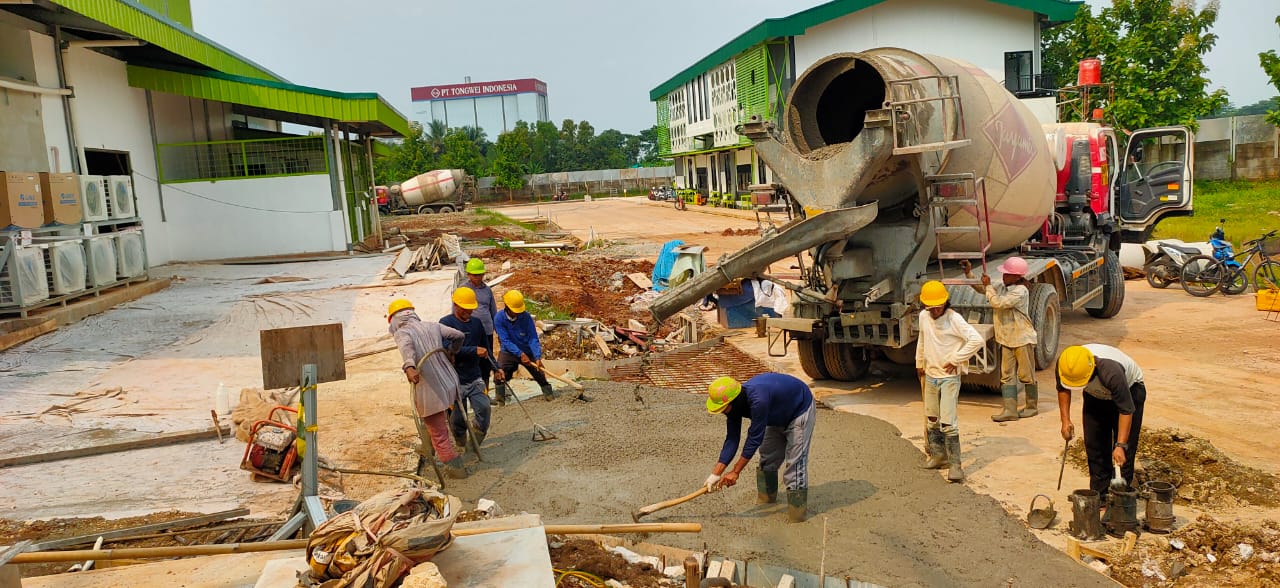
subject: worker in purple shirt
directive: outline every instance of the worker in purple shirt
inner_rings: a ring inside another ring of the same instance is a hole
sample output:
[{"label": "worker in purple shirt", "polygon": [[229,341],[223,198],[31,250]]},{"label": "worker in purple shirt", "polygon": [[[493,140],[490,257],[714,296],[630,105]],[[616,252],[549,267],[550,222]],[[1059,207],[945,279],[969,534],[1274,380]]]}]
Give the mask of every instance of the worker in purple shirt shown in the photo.
[{"label": "worker in purple shirt", "polygon": [[[788,516],[792,522],[802,522],[806,518],[808,478],[807,474],[808,456],[816,418],[816,404],[810,388],[797,378],[781,373],[764,373],[741,383],[728,376],[718,378],[710,384],[706,406],[709,413],[726,415],[726,436],[718,461],[705,482],[708,492],[735,485],[741,473],[758,450],[760,454],[760,465],[757,471],[757,503],[774,503],[777,499],[779,469],[783,469],[783,476],[787,492]],[[739,458],[730,471],[725,471],[739,450],[743,417],[751,420]]]}]

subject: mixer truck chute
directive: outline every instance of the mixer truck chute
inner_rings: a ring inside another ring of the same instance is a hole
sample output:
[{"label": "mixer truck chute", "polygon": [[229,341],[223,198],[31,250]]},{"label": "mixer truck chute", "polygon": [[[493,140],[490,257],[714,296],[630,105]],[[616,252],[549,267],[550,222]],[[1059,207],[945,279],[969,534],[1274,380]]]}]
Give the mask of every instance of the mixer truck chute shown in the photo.
[{"label": "mixer truck chute", "polygon": [[1121,240],[1139,238],[1166,215],[1191,213],[1190,132],[1178,127],[1135,132],[1122,158],[1114,131],[1094,123],[1040,126],[1026,106],[980,69],[959,61],[892,48],[829,55],[800,75],[787,98],[785,134],[769,122],[751,120],[739,128],[806,214],[654,300],[650,310],[660,322],[735,278],[752,275],[768,279],[768,265],[795,255],[802,283],[776,281],[793,291],[793,316],[769,320],[771,354],[796,342],[804,372],[812,377],[854,380],[864,376],[873,355],[903,363],[913,362],[921,284],[933,278],[948,284],[953,306],[990,339],[971,367],[970,382],[992,385],[998,380],[999,348],[991,338],[992,311],[959,268],[966,261],[1000,281],[994,269],[1003,258],[1016,254],[1029,259],[1032,307],[1030,315],[1040,337],[1035,353],[1038,368],[1048,367],[1056,354],[1061,312],[1084,309],[1097,318],[1113,317],[1124,302],[1124,281],[1117,254]]},{"label": "mixer truck chute", "polygon": [[384,198],[382,191],[378,191],[378,204],[382,214],[430,214],[462,211],[475,195],[475,179],[463,170],[457,169],[449,169],[426,172],[399,184],[388,187]]}]

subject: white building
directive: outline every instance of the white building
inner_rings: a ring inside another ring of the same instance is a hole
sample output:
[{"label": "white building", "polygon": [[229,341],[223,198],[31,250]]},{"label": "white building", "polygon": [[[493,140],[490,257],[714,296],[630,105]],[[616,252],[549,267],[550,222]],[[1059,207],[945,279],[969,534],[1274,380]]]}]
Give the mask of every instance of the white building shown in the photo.
[{"label": "white building", "polygon": [[834,0],[786,17],[764,20],[653,89],[649,98],[656,103],[661,149],[674,159],[679,186],[698,190],[706,198],[738,198],[750,184],[772,182],[771,172],[756,157],[748,139],[735,133],[736,125],[753,115],[782,125],[780,111],[795,78],[820,59],[833,53],[861,51],[879,47],[895,47],[957,59],[978,66],[1019,96],[1044,123],[1056,121],[1052,82],[1041,77],[1040,38],[1044,28],[1072,19],[1081,2],[1058,0]]},{"label": "white building", "polygon": [[442,121],[448,128],[471,127],[483,129],[492,141],[499,135],[514,128],[517,122],[524,121],[532,127],[538,121],[550,122],[546,83],[534,78],[480,82],[472,83],[469,78],[465,83],[459,84],[417,87],[410,89],[415,119],[426,128],[433,121]]},{"label": "white building", "polygon": [[[42,0],[27,2],[0,2],[0,80],[7,98],[0,101],[0,170],[132,176],[138,216],[127,224],[143,227],[149,263],[344,251],[371,234],[371,137],[407,135],[408,121],[378,95],[341,93],[295,85],[193,31],[187,0]],[[89,234],[113,232],[122,222],[87,222],[81,230]],[[316,129],[308,137],[281,133],[285,121]]]}]

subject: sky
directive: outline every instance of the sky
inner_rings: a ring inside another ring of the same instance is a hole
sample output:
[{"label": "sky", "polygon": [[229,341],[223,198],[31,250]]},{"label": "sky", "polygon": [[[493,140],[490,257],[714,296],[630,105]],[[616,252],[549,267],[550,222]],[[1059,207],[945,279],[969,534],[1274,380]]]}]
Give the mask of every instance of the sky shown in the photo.
[{"label": "sky", "polygon": [[[566,118],[590,121],[598,132],[611,127],[631,134],[655,124],[655,109],[648,97],[649,91],[764,18],[785,16],[818,4],[823,0],[649,0],[641,3],[606,0],[365,0],[191,0],[195,30],[296,84],[349,92],[378,92],[403,114],[412,118],[410,87],[477,81],[535,77],[547,83],[550,117],[557,123]],[[1227,88],[1235,105],[1249,104],[1276,94],[1258,65],[1257,52],[1280,48],[1280,29],[1273,20],[1280,11],[1280,0],[1223,0],[1215,30],[1220,39],[1206,59],[1212,86]]]}]

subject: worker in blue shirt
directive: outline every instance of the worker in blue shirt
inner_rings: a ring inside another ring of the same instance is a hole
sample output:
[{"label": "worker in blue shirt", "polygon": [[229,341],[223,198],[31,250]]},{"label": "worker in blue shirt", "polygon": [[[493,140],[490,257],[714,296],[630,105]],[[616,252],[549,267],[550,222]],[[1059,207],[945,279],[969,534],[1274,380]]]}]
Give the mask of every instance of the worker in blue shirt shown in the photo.
[{"label": "worker in blue shirt", "polygon": [[[483,312],[474,290],[465,286],[454,290],[452,296],[453,312],[439,320],[440,324],[456,329],[465,335],[461,348],[453,357],[454,367],[458,377],[460,387],[459,402],[449,410],[449,419],[455,445],[460,448],[465,448],[466,435],[470,426],[477,447],[483,443],[489,428],[491,413],[490,401],[487,395],[485,381],[491,369],[491,337],[486,334],[484,325],[473,313],[479,309]],[[468,418],[468,410],[476,415],[473,423]]]},{"label": "worker in blue shirt", "polygon": [[504,307],[494,320],[495,331],[499,338],[500,348],[497,361],[502,378],[496,378],[496,402],[500,405],[506,405],[508,393],[506,385],[519,367],[523,366],[540,386],[544,399],[551,401],[554,397],[553,390],[543,371],[542,352],[539,340],[537,327],[532,317],[526,310],[524,295],[517,290],[509,290],[503,295]]},{"label": "worker in blue shirt", "polygon": [[[718,461],[705,482],[708,492],[735,485],[741,472],[758,450],[760,454],[760,464],[757,473],[758,503],[774,503],[777,499],[779,469],[783,469],[783,476],[787,492],[789,520],[799,523],[806,518],[808,478],[807,474],[808,456],[816,418],[816,404],[810,388],[797,378],[781,373],[764,373],[741,383],[728,376],[718,378],[710,384],[706,406],[709,413],[726,415],[726,436]],[[738,460],[730,471],[725,471],[738,452],[743,418],[750,419],[747,437]]]}]

